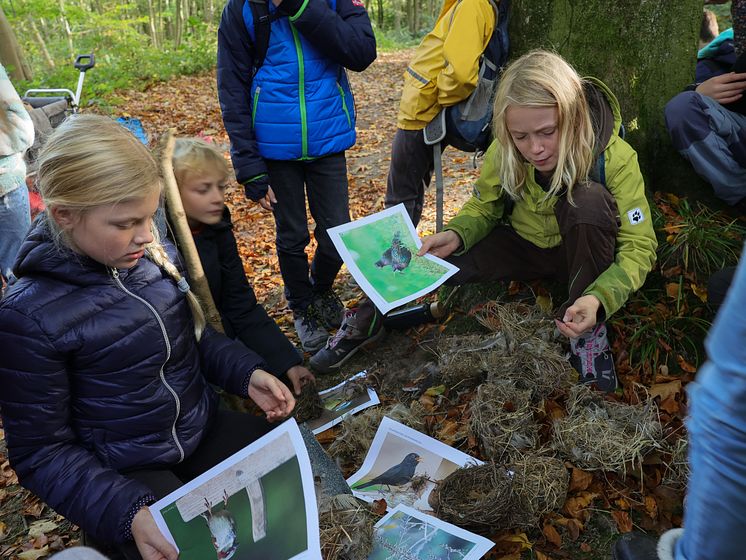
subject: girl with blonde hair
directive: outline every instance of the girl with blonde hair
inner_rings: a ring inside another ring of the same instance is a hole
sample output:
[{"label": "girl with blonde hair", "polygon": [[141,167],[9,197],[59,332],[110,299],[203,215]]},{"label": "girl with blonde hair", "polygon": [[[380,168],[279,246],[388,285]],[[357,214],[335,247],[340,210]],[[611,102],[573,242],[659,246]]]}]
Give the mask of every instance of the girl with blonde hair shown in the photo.
[{"label": "girl with blonde hair", "polygon": [[440,233],[424,239],[420,254],[430,253],[447,259],[462,269],[448,281],[452,284],[501,280],[557,279],[568,284],[568,299],[559,307],[555,321],[560,332],[570,338],[571,362],[580,374],[580,381],[610,392],[616,389],[617,381],[604,322],[642,285],[655,260],[656,239],[635,151],[623,140],[619,104],[612,92],[596,78],[583,78],[559,55],[537,49],[512,62],[503,74],[495,98],[493,134],[496,138],[486,152],[481,174],[474,187],[474,195]]},{"label": "girl with blonde hair", "polygon": [[[21,248],[13,271],[18,279],[0,304],[0,401],[9,457],[21,483],[99,542],[116,547],[126,558],[177,558],[176,551],[159,532],[146,506],[187,482],[270,430],[269,421],[288,416],[295,402],[287,387],[263,369],[264,364],[256,354],[205,325],[204,317],[182,274],[173,245],[159,242],[152,222],[162,193],[159,168],[146,148],[131,134],[109,118],[89,115],[70,118],[51,135],[39,156],[38,185],[48,210],[33,226]],[[266,413],[266,419],[218,409],[218,398],[210,383],[255,402]]]}]

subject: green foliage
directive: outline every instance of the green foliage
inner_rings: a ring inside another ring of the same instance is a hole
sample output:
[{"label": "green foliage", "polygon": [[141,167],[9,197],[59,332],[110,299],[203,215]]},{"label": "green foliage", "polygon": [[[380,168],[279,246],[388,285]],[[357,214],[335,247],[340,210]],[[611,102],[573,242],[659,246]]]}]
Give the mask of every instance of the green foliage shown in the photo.
[{"label": "green foliage", "polygon": [[[96,56],[96,67],[87,73],[81,104],[94,102],[118,89],[146,86],[149,82],[166,80],[176,75],[197,73],[214,67],[216,58],[217,25],[223,5],[217,5],[214,13],[192,13],[185,17],[178,34],[173,7],[155,14],[152,23],[145,2],[122,3],[111,0],[54,2],[47,0],[5,0],[1,2],[35,76],[31,82],[15,84],[21,93],[29,88],[67,88],[75,91],[79,73],[72,65],[74,55],[92,53]],[[151,35],[151,23],[156,37],[157,46]],[[54,62],[53,69],[43,47]],[[65,23],[69,26],[70,36],[68,41]],[[42,38],[41,43],[37,38],[36,31]]]},{"label": "green foliage", "polygon": [[393,51],[417,46],[421,40],[422,35],[413,36],[408,31],[404,30],[397,31],[393,30],[383,30],[374,28],[376,38],[377,48],[379,52]]},{"label": "green foliage", "polygon": [[678,216],[662,226],[662,231],[667,234],[664,242],[660,244],[658,252],[660,267],[664,270],[680,266],[683,274],[690,274],[700,278],[706,278],[719,269],[736,264],[740,255],[746,230],[737,220],[733,220],[698,203],[694,208],[686,199],[682,199],[678,205]]}]

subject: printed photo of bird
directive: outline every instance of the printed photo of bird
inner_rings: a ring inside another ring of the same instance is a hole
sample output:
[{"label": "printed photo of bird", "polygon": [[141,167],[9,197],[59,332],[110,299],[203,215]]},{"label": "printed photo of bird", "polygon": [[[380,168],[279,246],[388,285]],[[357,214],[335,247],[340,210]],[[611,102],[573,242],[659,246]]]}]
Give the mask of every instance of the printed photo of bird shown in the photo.
[{"label": "printed photo of bird", "polygon": [[206,511],[200,515],[205,521],[211,534],[212,543],[216,551],[217,560],[228,560],[234,555],[238,547],[237,530],[235,521],[231,513],[227,508],[228,504],[228,495],[224,490],[224,509],[220,511],[213,513],[209,502],[206,497],[204,499]]},{"label": "printed photo of bird", "polygon": [[400,232],[396,232],[393,237],[391,246],[385,250],[381,257],[375,264],[378,268],[382,268],[386,266],[390,266],[394,272],[401,271],[407,268],[410,263],[412,257],[412,253],[407,247],[402,244]]},{"label": "printed photo of bird", "polygon": [[390,486],[402,486],[410,482],[414,476],[417,465],[421,460],[421,456],[416,453],[410,453],[398,464],[391,467],[383,473],[364,483],[354,488],[356,490],[361,490],[368,487],[376,485],[387,486],[390,491]]}]

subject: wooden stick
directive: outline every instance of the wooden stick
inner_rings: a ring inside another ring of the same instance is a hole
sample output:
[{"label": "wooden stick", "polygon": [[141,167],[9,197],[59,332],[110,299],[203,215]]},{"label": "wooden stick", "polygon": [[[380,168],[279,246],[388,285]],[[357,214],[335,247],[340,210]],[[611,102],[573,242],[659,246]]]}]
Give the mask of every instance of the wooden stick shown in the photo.
[{"label": "wooden stick", "polygon": [[164,180],[164,187],[168,214],[173,227],[176,243],[185,259],[191,287],[202,305],[208,323],[219,332],[224,332],[220,315],[216,307],[210,291],[209,286],[186,216],[181,199],[173,169],[172,159],[175,141],[174,130],[170,128],[161,141],[161,163]]}]

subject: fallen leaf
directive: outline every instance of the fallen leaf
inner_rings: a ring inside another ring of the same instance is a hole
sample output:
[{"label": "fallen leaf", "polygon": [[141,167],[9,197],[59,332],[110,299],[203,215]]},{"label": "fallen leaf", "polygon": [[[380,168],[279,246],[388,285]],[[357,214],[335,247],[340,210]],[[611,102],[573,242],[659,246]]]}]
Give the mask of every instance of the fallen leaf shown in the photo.
[{"label": "fallen leaf", "polygon": [[616,510],[611,512],[612,517],[617,525],[618,530],[622,533],[626,533],[631,532],[633,527],[631,518],[628,512]]},{"label": "fallen leaf", "polygon": [[386,500],[382,498],[382,499],[378,500],[374,500],[372,505],[371,510],[375,515],[382,516],[386,513],[387,509],[387,504]]},{"label": "fallen leaf", "polygon": [[681,392],[682,388],[682,384],[680,380],[677,380],[666,383],[660,383],[653,385],[650,389],[651,398],[660,397],[662,401],[671,396],[674,396]]},{"label": "fallen leaf", "polygon": [[693,293],[704,303],[706,303],[708,299],[708,292],[706,286],[701,287],[694,283],[693,282],[690,286]]},{"label": "fallen leaf", "polygon": [[592,552],[592,548],[588,543],[584,542],[580,544],[580,548],[583,552],[588,553]]},{"label": "fallen leaf", "polygon": [[552,300],[550,296],[541,295],[536,297],[536,305],[543,311],[547,314],[551,315],[553,308]]},{"label": "fallen leaf", "polygon": [[50,554],[48,546],[44,546],[43,548],[39,549],[31,549],[18,554],[17,557],[20,560],[36,560]]},{"label": "fallen leaf", "polygon": [[502,536],[500,539],[501,542],[506,542],[515,544],[520,546],[520,551],[529,550],[533,547],[533,545],[525,533],[519,533],[517,534],[510,534]]},{"label": "fallen leaf", "polygon": [[680,287],[678,283],[667,283],[665,287],[668,297],[674,299],[678,299],[680,295]]},{"label": "fallen leaf", "polygon": [[696,367],[687,362],[681,355],[677,355],[677,361],[680,368],[684,371],[688,373],[696,373]]},{"label": "fallen leaf", "polygon": [[592,503],[594,499],[598,497],[598,494],[589,492],[581,492],[581,493],[568,499],[564,505],[564,509],[571,517],[578,518],[584,517],[586,508]]},{"label": "fallen leaf", "polygon": [[593,479],[593,474],[589,472],[576,468],[572,468],[570,485],[568,493],[571,493],[579,491],[587,490]]},{"label": "fallen leaf", "polygon": [[547,524],[543,526],[542,531],[547,540],[557,547],[560,548],[562,544],[562,540],[560,534],[552,524]]},{"label": "fallen leaf", "polygon": [[58,524],[52,521],[48,520],[40,520],[34,522],[30,525],[28,533],[29,537],[34,538],[38,537],[44,533],[53,531],[58,528]]},{"label": "fallen leaf", "polygon": [[645,510],[649,517],[655,520],[658,516],[658,507],[657,502],[654,497],[650,496],[651,495],[646,495],[644,499]]},{"label": "fallen leaf", "polygon": [[424,394],[428,396],[435,396],[442,395],[445,391],[447,386],[443,385],[438,385],[440,386],[434,386],[427,389]]},{"label": "fallen leaf", "polygon": [[1,521],[0,522],[0,541],[4,540],[6,536],[7,532],[7,527],[5,523]]},{"label": "fallen leaf", "polygon": [[546,554],[540,551],[536,550],[535,552],[536,558],[538,560],[552,560],[551,557]]}]

